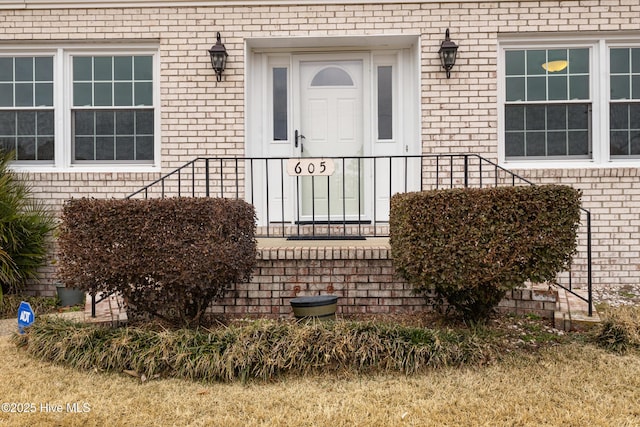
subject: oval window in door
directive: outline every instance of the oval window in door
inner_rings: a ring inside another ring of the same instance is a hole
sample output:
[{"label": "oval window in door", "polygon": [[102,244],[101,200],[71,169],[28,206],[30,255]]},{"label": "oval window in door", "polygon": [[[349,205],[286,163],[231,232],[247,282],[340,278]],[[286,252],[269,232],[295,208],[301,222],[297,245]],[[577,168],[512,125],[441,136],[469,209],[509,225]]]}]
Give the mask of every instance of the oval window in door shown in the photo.
[{"label": "oval window in door", "polygon": [[311,84],[312,87],[317,86],[354,86],[353,80],[349,74],[344,70],[338,67],[334,66],[329,66],[319,71],[313,78]]}]

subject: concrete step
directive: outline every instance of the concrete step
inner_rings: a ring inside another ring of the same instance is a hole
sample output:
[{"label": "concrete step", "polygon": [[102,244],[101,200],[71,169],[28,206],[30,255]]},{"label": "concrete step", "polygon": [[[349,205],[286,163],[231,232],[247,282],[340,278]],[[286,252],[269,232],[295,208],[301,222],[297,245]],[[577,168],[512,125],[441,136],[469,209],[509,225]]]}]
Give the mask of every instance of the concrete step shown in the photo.
[{"label": "concrete step", "polygon": [[95,311],[96,316],[92,317],[92,297],[87,293],[85,300],[84,320],[88,323],[109,324],[116,326],[127,321],[127,317],[122,298],[114,294],[97,303]]},{"label": "concrete step", "polygon": [[[588,313],[588,304],[577,296],[561,288],[558,291],[558,299],[556,305],[556,311],[554,317],[554,328],[566,331],[587,331],[593,328],[600,323],[601,320],[594,306],[591,317]],[[588,293],[583,290],[573,290],[573,291],[586,298]]]}]

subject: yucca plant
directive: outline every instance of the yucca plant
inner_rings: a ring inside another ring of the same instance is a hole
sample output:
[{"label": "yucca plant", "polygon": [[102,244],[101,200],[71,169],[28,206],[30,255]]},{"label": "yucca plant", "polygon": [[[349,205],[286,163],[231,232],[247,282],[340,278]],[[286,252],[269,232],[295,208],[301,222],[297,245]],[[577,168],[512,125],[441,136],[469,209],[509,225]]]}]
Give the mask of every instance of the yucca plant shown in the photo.
[{"label": "yucca plant", "polygon": [[14,152],[0,151],[0,278],[1,290],[0,294],[10,292],[14,293],[24,288],[26,281],[37,277],[38,269],[45,263],[48,250],[48,237],[55,227],[55,218],[41,201],[32,197],[32,191],[26,180],[10,169],[9,164],[15,157]]}]

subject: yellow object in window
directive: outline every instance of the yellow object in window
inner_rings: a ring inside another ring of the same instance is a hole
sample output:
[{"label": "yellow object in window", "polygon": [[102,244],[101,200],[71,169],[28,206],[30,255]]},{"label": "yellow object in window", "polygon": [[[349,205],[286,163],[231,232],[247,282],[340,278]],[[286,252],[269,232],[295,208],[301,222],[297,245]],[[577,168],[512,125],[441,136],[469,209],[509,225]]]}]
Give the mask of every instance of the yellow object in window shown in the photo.
[{"label": "yellow object in window", "polygon": [[568,61],[564,60],[555,60],[557,61],[552,61],[542,64],[542,68],[549,72],[558,72],[564,70],[568,65]]}]

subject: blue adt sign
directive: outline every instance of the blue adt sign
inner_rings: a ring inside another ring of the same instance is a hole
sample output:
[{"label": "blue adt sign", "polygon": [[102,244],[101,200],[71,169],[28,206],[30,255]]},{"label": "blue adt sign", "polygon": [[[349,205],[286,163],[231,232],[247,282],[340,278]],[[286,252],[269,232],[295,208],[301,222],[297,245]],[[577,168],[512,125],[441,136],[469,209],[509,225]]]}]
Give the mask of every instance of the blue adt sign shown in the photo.
[{"label": "blue adt sign", "polygon": [[18,312],[18,329],[20,334],[24,334],[24,328],[31,325],[35,319],[35,315],[29,303],[24,301],[22,301],[19,307]]}]

